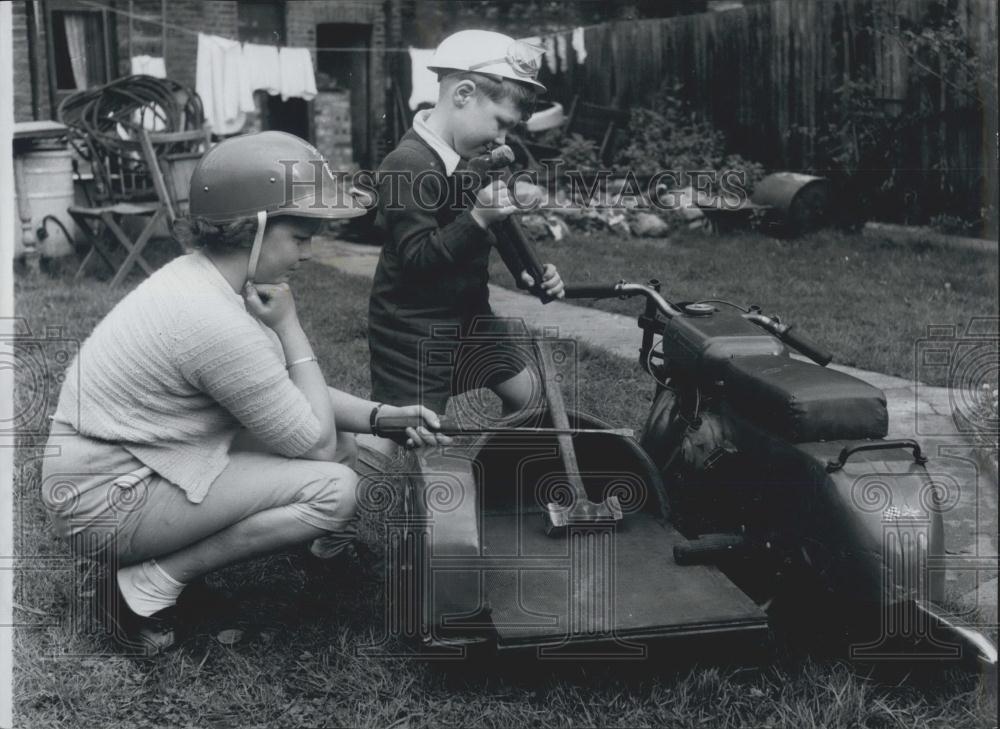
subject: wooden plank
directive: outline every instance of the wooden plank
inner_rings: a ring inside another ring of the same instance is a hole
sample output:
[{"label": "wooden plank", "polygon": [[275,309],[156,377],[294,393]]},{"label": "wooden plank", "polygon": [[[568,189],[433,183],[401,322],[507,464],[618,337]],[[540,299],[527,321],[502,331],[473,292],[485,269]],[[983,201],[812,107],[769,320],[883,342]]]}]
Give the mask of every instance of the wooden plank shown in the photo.
[{"label": "wooden plank", "polygon": [[[771,94],[776,115],[774,120],[778,130],[786,129],[788,121],[787,110],[788,96],[787,92],[788,84],[788,27],[789,19],[787,2],[780,0],[773,5],[774,13],[772,17],[772,30],[774,41],[772,53],[775,66],[775,81]],[[779,142],[783,158],[787,159],[788,151],[787,139],[782,136]]]},{"label": "wooden plank", "polygon": [[[770,91],[774,88],[776,82],[774,65],[771,61],[773,53],[774,37],[771,31],[774,11],[772,5],[766,5],[766,12],[762,12],[757,29],[759,42],[758,56],[759,64],[763,71],[761,84],[758,88],[757,101],[758,106],[757,115],[759,120],[767,125],[766,128],[772,130],[771,137],[771,145],[772,149],[781,151],[780,141],[778,137],[776,119],[777,109],[775,105],[771,103]],[[761,103],[767,105],[762,109],[758,108]]]}]

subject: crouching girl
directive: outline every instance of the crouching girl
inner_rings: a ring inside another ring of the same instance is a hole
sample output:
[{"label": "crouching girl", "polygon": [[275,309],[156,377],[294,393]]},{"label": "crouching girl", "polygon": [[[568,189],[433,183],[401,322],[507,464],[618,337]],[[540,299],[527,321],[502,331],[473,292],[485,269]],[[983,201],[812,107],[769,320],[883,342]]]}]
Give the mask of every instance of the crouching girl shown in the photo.
[{"label": "crouching girl", "polygon": [[[325,219],[352,217],[365,212],[348,200],[334,200],[335,181],[316,150],[299,138],[277,131],[227,139],[204,155],[191,179],[190,215],[179,230],[196,249],[159,269],[111,310],[84,343],[63,384],[49,439],[53,456],[44,460],[42,498],[57,532],[72,543],[76,554],[100,559],[109,564],[105,611],[117,638],[151,655],[174,644],[175,603],[187,584],[226,565],[313,540],[321,540],[326,558],[349,546],[355,535],[355,433],[371,433],[384,413],[419,415],[430,429],[439,426],[437,416],[425,408],[384,406],[328,387],[295,308],[288,277],[311,255],[311,239]],[[448,441],[423,427],[406,431],[408,444],[416,448]]]}]

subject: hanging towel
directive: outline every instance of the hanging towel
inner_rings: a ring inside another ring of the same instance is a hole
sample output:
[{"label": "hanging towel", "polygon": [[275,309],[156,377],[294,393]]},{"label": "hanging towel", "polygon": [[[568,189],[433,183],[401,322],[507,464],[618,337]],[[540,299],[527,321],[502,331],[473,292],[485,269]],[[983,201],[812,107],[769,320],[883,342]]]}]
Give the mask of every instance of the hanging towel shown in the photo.
[{"label": "hanging towel", "polygon": [[411,81],[412,89],[408,104],[410,110],[416,110],[421,103],[427,103],[436,104],[438,99],[439,85],[436,73],[429,70],[427,66],[434,53],[434,49],[420,49],[410,47],[409,52],[411,67]]},{"label": "hanging towel", "polygon": [[317,93],[313,63],[309,48],[292,48],[282,47],[279,52],[281,80],[281,96],[283,101],[293,97],[299,97],[308,101],[314,98]]},{"label": "hanging towel", "polygon": [[557,60],[555,40],[553,36],[545,36],[542,40],[542,44],[545,49],[545,60],[550,72],[554,74],[557,73]]},{"label": "hanging towel", "polygon": [[572,33],[572,46],[575,52],[577,63],[582,63],[586,60],[587,54],[585,46],[585,32],[583,27],[576,27]]},{"label": "hanging towel", "polygon": [[558,59],[559,68],[564,72],[568,70],[568,61],[567,34],[561,33],[555,37],[556,48],[556,52]]},{"label": "hanging towel", "polygon": [[[166,118],[167,114],[159,105],[154,104],[142,107],[133,112],[132,120],[135,125],[143,127],[151,131],[162,131],[167,129]],[[140,55],[130,58],[131,74],[136,75],[145,75],[157,78],[166,78],[164,58],[145,55]],[[130,134],[119,124],[119,132],[124,138],[128,138]]]},{"label": "hanging towel", "polygon": [[161,57],[155,57],[147,55],[134,56],[130,60],[132,75],[141,74],[159,78],[166,78],[165,60]]},{"label": "hanging towel", "polygon": [[243,71],[248,78],[250,91],[261,90],[271,95],[277,95],[281,93],[282,85],[282,78],[278,46],[247,43],[243,43]]},{"label": "hanging towel", "polygon": [[211,125],[213,133],[220,135],[231,135],[241,131],[246,119],[246,112],[255,109],[247,78],[242,69],[243,54],[241,44],[228,39],[199,33],[196,67],[196,91],[202,99],[206,121]]}]

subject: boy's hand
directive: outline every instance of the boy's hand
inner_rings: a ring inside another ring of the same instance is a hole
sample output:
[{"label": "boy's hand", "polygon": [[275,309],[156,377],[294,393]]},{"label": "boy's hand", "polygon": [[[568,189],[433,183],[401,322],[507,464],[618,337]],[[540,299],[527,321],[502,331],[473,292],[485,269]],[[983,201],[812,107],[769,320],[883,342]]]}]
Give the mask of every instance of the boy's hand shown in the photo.
[{"label": "boy's hand", "polygon": [[297,315],[294,300],[288,283],[272,284],[248,283],[244,286],[243,295],[248,312],[274,331],[297,321]]},{"label": "boy's hand", "polygon": [[513,203],[508,187],[504,181],[497,179],[477,193],[476,202],[472,210],[472,216],[480,226],[484,229],[495,223],[503,221],[518,209]]},{"label": "boy's hand", "polygon": [[[546,294],[552,298],[564,298],[564,284],[554,265],[546,263],[543,268],[543,278],[541,288]],[[522,280],[529,288],[534,286],[535,282],[532,276],[526,270],[522,274]]]}]

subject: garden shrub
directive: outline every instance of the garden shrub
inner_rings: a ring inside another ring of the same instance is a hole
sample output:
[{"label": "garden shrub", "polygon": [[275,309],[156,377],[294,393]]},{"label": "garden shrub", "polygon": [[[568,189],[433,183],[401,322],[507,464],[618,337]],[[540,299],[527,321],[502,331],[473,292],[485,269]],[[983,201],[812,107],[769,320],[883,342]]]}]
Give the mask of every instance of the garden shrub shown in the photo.
[{"label": "garden shrub", "polygon": [[584,138],[575,133],[564,139],[562,144],[560,154],[566,170],[578,170],[588,172],[595,172],[603,167],[599,154],[600,150],[599,145],[596,141]]},{"label": "garden shrub", "polygon": [[649,107],[637,107],[632,110],[627,133],[629,144],[617,154],[615,162],[619,171],[631,170],[637,177],[650,176],[666,170],[674,172],[680,180],[680,188],[691,184],[690,173],[698,171],[713,171],[721,173],[730,170],[737,170],[745,175],[744,185],[748,193],[764,175],[764,166],[736,154],[728,154],[725,135],[710,123],[694,114],[680,95],[680,87],[664,85],[651,99]]},{"label": "garden shrub", "polygon": [[979,235],[981,226],[979,221],[972,221],[959,216],[947,214],[940,214],[931,217],[929,223],[930,227],[937,231],[945,234],[963,236],[975,236]]},{"label": "garden shrub", "polygon": [[[826,122],[814,128],[797,126],[789,132],[810,137],[814,143],[813,169],[819,174],[831,177],[840,191],[851,193],[843,202],[856,210],[861,219],[892,219],[907,223],[924,223],[937,214],[941,223],[962,234],[980,234],[987,220],[996,219],[996,203],[988,200],[984,207],[974,192],[983,182],[969,177],[966,170],[957,169],[945,149],[929,162],[917,157],[920,136],[928,133],[937,135],[944,124],[978,123],[988,105],[985,99],[996,92],[995,68],[983,59],[996,56],[992,38],[977,53],[970,42],[970,32],[956,16],[953,8],[943,2],[930,2],[923,18],[915,22],[899,15],[874,19],[865,30],[875,39],[902,50],[909,65],[909,81],[902,98],[890,99],[875,77],[848,80],[834,91],[833,103]],[[873,13],[892,13],[891,8],[874,5]]]},{"label": "garden shrub", "polygon": [[[740,183],[748,195],[765,173],[761,164],[729,152],[724,134],[707,121],[697,117],[680,97],[678,88],[664,85],[649,101],[647,107],[634,107],[624,136],[628,138],[628,145],[618,150],[610,170],[600,161],[600,143],[577,134],[563,135],[560,129],[540,134],[536,141],[543,145],[560,147],[560,158],[566,172],[580,173],[590,185],[599,171],[610,173],[608,179],[632,174],[641,191],[640,197],[658,192],[642,188],[654,175],[667,171],[674,173],[676,184],[670,184],[671,189],[695,185],[691,172],[717,172],[706,193],[720,193],[718,182],[724,172],[735,171],[741,175]],[[611,192],[590,200],[574,199],[581,208],[561,211],[562,220],[573,230],[583,232],[612,229],[626,232],[632,224],[648,228],[652,221],[640,218],[641,214],[653,212],[672,228],[687,227],[690,221],[675,211],[660,213],[649,210],[649,201],[635,200],[630,204],[623,201],[610,210],[607,201],[617,199],[612,185]],[[726,186],[732,191],[733,183],[731,179]],[[570,191],[563,186],[563,195]],[[703,190],[706,183],[699,181]]]}]

